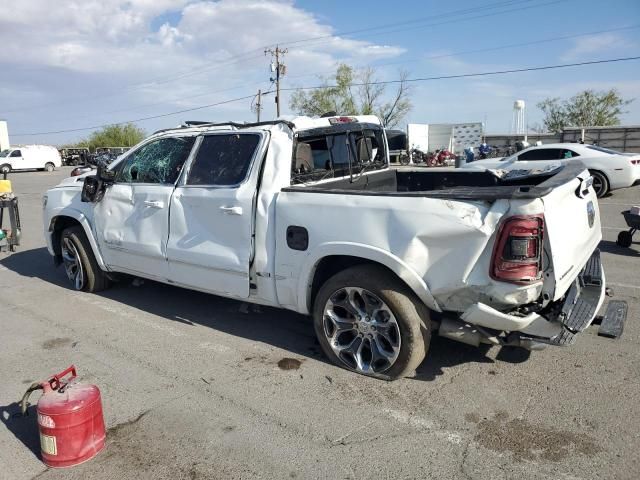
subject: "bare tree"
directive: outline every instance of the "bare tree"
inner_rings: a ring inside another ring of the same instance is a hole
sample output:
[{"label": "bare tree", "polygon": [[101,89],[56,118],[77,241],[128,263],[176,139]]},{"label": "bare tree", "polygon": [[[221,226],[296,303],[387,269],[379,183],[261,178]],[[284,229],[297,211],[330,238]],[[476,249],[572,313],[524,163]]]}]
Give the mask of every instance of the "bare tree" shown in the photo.
[{"label": "bare tree", "polygon": [[[396,91],[390,96],[386,95],[386,83],[377,80],[375,68],[368,67],[356,76],[353,68],[341,63],[333,77],[323,79],[323,85],[310,91],[298,90],[291,96],[290,107],[299,114],[317,116],[332,110],[343,115],[377,115],[385,127],[395,127],[413,107],[409,98],[410,89],[407,80],[408,72],[400,72],[400,78]],[[356,95],[352,94],[355,89]]]}]

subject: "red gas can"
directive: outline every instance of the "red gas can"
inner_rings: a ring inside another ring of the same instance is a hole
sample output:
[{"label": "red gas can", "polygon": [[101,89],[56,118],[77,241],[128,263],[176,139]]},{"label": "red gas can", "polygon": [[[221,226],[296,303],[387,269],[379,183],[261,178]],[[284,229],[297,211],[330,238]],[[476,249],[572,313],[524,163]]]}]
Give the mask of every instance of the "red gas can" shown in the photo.
[{"label": "red gas can", "polygon": [[[77,465],[90,459],[103,449],[105,444],[105,430],[100,392],[97,386],[84,384],[71,383],[77,376],[73,365],[38,386],[45,390],[37,405],[37,413],[40,436],[42,458],[45,464],[51,467],[67,467]],[[68,374],[72,376],[66,381],[62,381]]]}]

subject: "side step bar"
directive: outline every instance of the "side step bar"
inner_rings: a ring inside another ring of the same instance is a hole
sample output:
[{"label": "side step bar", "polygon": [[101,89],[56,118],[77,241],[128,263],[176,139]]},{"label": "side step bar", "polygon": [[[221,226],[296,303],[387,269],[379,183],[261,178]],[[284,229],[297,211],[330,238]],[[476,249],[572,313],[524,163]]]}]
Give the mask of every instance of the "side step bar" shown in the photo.
[{"label": "side step bar", "polygon": [[628,309],[627,301],[613,300],[609,302],[599,328],[597,335],[610,338],[618,338],[622,335],[627,315]]}]

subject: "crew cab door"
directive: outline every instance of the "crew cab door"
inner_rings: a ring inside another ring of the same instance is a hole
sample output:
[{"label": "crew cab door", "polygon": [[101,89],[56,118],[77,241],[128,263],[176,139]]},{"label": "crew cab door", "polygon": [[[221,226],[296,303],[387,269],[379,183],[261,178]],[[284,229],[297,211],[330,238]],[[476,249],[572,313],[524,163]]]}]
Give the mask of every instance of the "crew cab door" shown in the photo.
[{"label": "crew cab door", "polygon": [[134,151],[116,166],[115,183],[107,188],[103,198],[96,205],[94,212],[96,235],[105,263],[114,270],[126,272],[163,280],[167,278],[166,243],[168,238],[169,208],[175,184],[195,142],[195,137],[169,137],[150,141]]},{"label": "crew cab door", "polygon": [[259,173],[258,165],[267,136],[265,132],[242,132],[209,133],[198,139],[197,151],[193,156],[182,181],[177,187],[171,203],[169,238],[167,246],[170,282],[193,288],[232,297],[247,298],[249,294],[249,272],[253,249],[254,198],[256,193]]}]

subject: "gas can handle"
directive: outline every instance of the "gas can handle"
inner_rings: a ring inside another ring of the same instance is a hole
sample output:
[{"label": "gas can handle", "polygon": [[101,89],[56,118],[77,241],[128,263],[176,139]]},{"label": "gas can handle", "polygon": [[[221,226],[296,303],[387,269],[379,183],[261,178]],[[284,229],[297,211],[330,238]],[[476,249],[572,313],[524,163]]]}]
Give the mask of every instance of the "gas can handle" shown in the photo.
[{"label": "gas can handle", "polygon": [[60,388],[61,381],[64,377],[70,373],[73,374],[69,380],[70,381],[77,377],[75,365],[72,365],[63,371],[53,376],[49,381],[50,386],[54,390]]}]

